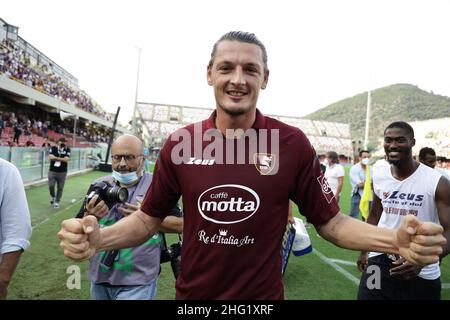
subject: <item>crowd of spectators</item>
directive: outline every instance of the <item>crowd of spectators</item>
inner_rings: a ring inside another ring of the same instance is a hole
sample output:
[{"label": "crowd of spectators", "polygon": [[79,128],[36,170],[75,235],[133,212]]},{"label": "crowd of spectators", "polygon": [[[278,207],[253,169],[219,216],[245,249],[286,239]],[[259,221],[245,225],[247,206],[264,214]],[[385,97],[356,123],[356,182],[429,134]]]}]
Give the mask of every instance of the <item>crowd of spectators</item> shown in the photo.
[{"label": "crowd of spectators", "polygon": [[[63,122],[57,124],[49,120],[43,121],[40,119],[35,119],[24,113],[15,114],[15,112],[0,112],[0,145],[14,147],[39,147],[45,142],[56,140],[61,136],[65,136],[71,140],[73,133],[73,125],[68,126]],[[92,143],[108,143],[109,139],[109,134],[108,130],[83,126],[76,129],[77,141],[84,141]]]},{"label": "crowd of spectators", "polygon": [[111,122],[113,118],[98,105],[90,96],[80,89],[75,87],[52,71],[52,66],[39,63],[29,56],[25,51],[14,45],[14,43],[7,39],[3,39],[0,43],[0,72],[12,79],[20,82],[41,92],[57,98],[69,104],[73,105],[86,111],[102,117]]}]

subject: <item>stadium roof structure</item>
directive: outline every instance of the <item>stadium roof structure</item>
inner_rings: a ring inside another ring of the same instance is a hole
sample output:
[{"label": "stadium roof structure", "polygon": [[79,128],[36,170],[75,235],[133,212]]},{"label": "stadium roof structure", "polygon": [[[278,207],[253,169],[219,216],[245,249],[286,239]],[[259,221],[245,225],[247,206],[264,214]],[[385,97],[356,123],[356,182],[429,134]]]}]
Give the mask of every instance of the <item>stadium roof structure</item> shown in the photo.
[{"label": "stadium roof structure", "polygon": [[[146,134],[150,136],[154,145],[161,145],[169,135],[176,130],[189,124],[201,121],[209,117],[214,110],[210,108],[206,108],[165,104],[159,103],[138,102],[137,107],[138,122],[146,130]],[[275,115],[266,115],[301,129],[305,133],[318,154],[322,154],[332,150],[344,155],[348,156],[352,154],[353,150],[350,133],[350,129],[348,124],[325,121],[311,120],[298,117]]]},{"label": "stadium roof structure", "polygon": [[53,72],[54,72],[66,81],[78,88],[78,79],[71,74],[52,60],[39,50],[18,35],[18,31],[19,27],[7,23],[7,22],[0,18],[0,40],[7,39],[10,41],[14,42],[15,45],[22,50],[27,53],[32,61],[44,65],[50,66]]},{"label": "stadium roof structure", "polygon": [[[434,149],[437,155],[446,158],[450,158],[450,118],[441,118],[419,121],[407,122],[413,127],[416,143],[413,149],[413,155],[418,155],[421,148],[426,147]],[[372,155],[378,157],[383,157],[385,154],[383,146],[383,138],[379,138],[379,142],[378,149],[373,152]]]},{"label": "stadium roof structure", "polygon": [[426,147],[433,148],[438,156],[443,156],[450,159],[450,118],[440,118],[438,119],[433,119],[421,121],[410,122],[409,124],[413,127],[415,135],[416,143],[413,149],[413,154],[418,155],[421,148]]},{"label": "stadium roof structure", "polygon": [[[47,112],[58,113],[61,111],[73,114],[79,117],[104,126],[110,128],[113,126],[113,122],[108,120],[103,117],[94,114],[83,110],[71,104],[69,104],[55,97],[50,96],[34,89],[17,81],[10,79],[6,74],[0,74],[0,94],[5,95],[12,100],[18,103],[31,106],[39,107]],[[121,132],[125,133],[129,133],[129,130],[121,126],[117,126],[116,129]]]},{"label": "stadium roof structure", "polygon": [[[25,84],[24,82],[9,76],[0,72],[0,94],[6,96],[10,99],[20,104],[38,107],[48,112],[57,113],[61,111],[73,114],[78,117],[104,126],[112,129],[114,116],[104,110],[99,106],[95,106],[105,114],[95,114],[84,110],[70,103],[65,102],[58,98],[36,89]],[[9,24],[0,18],[0,42],[6,41],[6,43],[13,44],[14,48],[21,51],[26,54],[31,66],[46,66],[47,69],[59,77],[72,88],[75,88],[81,92],[78,87],[78,79],[71,74],[18,35],[18,27]],[[123,126],[117,125],[116,130],[123,133],[132,133]]]}]

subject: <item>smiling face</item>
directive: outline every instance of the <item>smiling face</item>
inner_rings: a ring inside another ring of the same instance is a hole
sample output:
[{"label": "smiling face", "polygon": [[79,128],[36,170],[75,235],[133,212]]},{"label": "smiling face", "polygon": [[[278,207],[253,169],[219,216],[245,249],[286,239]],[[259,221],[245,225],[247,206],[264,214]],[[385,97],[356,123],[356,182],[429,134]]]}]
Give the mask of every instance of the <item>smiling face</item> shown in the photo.
[{"label": "smiling face", "polygon": [[386,130],[384,136],[384,149],[389,163],[396,164],[403,163],[412,160],[412,148],[415,144],[415,140],[405,129],[393,127]]},{"label": "smiling face", "polygon": [[214,60],[212,65],[208,66],[207,73],[208,84],[214,87],[214,93],[218,112],[222,111],[233,116],[243,115],[256,108],[256,104],[258,99],[260,89],[265,89],[268,81],[269,72],[265,67],[263,60],[263,54],[261,49],[258,45],[254,44],[236,41],[224,40],[218,44]]}]

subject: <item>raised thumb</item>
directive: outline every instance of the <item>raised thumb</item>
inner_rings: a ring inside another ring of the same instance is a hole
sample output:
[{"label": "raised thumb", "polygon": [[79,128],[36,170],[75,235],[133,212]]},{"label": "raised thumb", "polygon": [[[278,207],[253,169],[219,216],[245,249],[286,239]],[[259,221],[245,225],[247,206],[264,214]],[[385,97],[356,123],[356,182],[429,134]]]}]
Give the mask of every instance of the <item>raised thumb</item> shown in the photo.
[{"label": "raised thumb", "polygon": [[408,234],[412,235],[416,234],[417,230],[418,229],[420,225],[420,221],[414,216],[410,215],[407,215],[405,218],[406,229]]},{"label": "raised thumb", "polygon": [[90,215],[86,215],[82,220],[83,230],[86,234],[89,234],[93,232],[97,224],[97,220],[95,216]]}]

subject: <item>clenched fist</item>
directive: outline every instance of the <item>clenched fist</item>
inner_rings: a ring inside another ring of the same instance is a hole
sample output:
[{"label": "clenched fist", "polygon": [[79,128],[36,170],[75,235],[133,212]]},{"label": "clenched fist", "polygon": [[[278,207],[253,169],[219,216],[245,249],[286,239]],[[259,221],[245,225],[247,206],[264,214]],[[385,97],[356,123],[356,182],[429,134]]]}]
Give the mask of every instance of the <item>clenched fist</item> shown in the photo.
[{"label": "clenched fist", "polygon": [[96,217],[89,215],[80,220],[76,218],[65,220],[61,223],[61,229],[57,235],[60,240],[60,246],[64,253],[64,255],[75,261],[82,261],[90,258],[95,254],[101,242],[101,235],[99,226]]},{"label": "clenched fist", "polygon": [[399,250],[400,255],[413,264],[424,265],[435,263],[439,261],[439,257],[442,253],[447,241],[442,234],[443,230],[442,226],[431,222],[421,222],[414,216],[409,215],[405,217],[400,228],[395,231],[395,243]]}]

